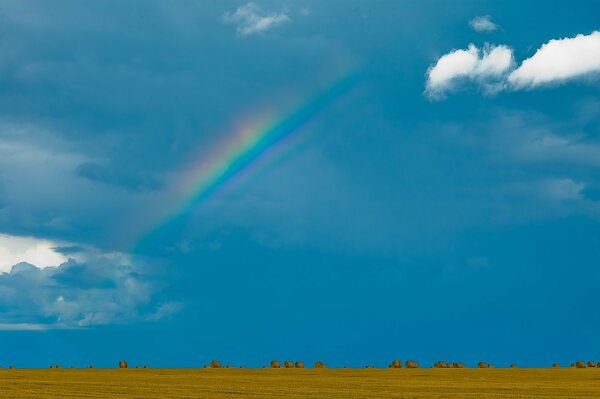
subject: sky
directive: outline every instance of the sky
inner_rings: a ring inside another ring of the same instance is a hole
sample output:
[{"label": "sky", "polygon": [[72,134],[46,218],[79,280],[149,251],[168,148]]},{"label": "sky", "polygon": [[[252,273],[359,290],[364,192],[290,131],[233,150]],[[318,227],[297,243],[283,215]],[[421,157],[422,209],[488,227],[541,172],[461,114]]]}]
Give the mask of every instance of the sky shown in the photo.
[{"label": "sky", "polygon": [[272,360],[323,361],[331,367],[387,366],[392,359],[413,359],[428,367],[438,360],[503,365],[544,366],[600,359],[600,120],[600,5],[594,2],[422,1],[110,1],[96,2],[0,1],[0,340],[0,365],[21,367],[82,366],[115,367],[120,360],[157,367],[199,367],[217,358],[225,364],[261,366]]}]

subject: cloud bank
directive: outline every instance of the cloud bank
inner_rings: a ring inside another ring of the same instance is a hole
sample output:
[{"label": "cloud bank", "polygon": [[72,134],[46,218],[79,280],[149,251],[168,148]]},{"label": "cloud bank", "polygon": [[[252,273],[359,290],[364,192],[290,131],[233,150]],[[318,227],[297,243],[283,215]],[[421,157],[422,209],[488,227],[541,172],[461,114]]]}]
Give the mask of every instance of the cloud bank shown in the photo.
[{"label": "cloud bank", "polygon": [[289,16],[284,12],[278,13],[264,11],[259,6],[251,2],[243,6],[238,7],[234,13],[224,13],[223,20],[227,23],[232,23],[237,25],[237,33],[243,36],[262,33],[291,20]]},{"label": "cloud bank", "polygon": [[121,259],[102,257],[95,260],[82,263],[71,259],[57,267],[40,268],[28,263],[20,263],[13,266],[9,272],[0,274],[0,329],[9,330],[40,330],[62,328],[82,328],[100,325],[149,321],[154,321],[168,316],[178,311],[180,306],[177,302],[161,302],[156,300],[155,296],[158,286],[148,273],[144,273],[140,264]]},{"label": "cloud bank", "polygon": [[490,15],[486,15],[482,16],[478,16],[472,19],[469,23],[470,27],[474,30],[478,32],[491,32],[496,30],[500,27],[492,21]]},{"label": "cloud bank", "polygon": [[447,93],[455,90],[469,82],[473,82],[487,93],[494,93],[501,90],[515,90],[532,89],[542,86],[559,84],[572,80],[600,73],[600,30],[587,35],[580,34],[572,38],[551,40],[540,47],[533,56],[525,60],[516,69],[512,49],[505,45],[494,46],[486,45],[482,52],[474,45],[470,44],[467,49],[454,50],[442,56],[428,69],[425,94],[432,99],[442,99]]}]

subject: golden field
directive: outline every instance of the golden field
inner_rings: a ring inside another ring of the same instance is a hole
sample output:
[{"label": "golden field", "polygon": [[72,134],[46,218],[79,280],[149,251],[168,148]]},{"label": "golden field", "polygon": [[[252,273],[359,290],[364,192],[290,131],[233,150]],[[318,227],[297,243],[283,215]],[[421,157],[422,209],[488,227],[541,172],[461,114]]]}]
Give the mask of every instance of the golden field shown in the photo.
[{"label": "golden field", "polygon": [[32,369],[0,370],[0,398],[216,398],[424,398],[600,398],[600,369],[549,368],[545,369]]}]

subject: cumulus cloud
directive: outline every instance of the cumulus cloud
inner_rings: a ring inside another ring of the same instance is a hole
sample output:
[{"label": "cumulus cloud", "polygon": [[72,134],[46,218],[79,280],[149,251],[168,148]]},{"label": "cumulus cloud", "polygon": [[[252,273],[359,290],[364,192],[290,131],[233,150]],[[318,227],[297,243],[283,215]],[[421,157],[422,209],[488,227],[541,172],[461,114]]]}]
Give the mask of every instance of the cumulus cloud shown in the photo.
[{"label": "cumulus cloud", "polygon": [[467,49],[454,50],[440,57],[435,65],[431,66],[427,73],[426,94],[433,99],[443,97],[446,92],[451,91],[459,84],[468,81],[474,82],[481,86],[487,91],[498,91],[497,85],[514,65],[513,50],[504,45],[496,46],[487,45],[481,50],[471,43]]},{"label": "cumulus cloud", "polygon": [[273,12],[266,12],[254,3],[250,2],[245,5],[238,7],[234,13],[224,13],[223,20],[227,23],[233,23],[237,25],[237,33],[243,36],[262,33],[270,29],[290,21],[290,17],[284,12],[279,13]]},{"label": "cumulus cloud", "polygon": [[0,330],[39,330],[61,328],[78,328],[109,324],[145,321],[154,321],[171,315],[179,310],[180,304],[173,302],[159,302],[154,298],[158,285],[139,263],[122,258],[103,257],[83,263],[71,259],[57,267],[40,268],[28,263],[20,263],[13,266],[9,272],[0,274]]},{"label": "cumulus cloud", "polygon": [[470,27],[474,30],[478,32],[491,32],[496,30],[500,27],[492,21],[490,15],[486,15],[482,16],[478,16],[472,19],[469,23]]},{"label": "cumulus cloud", "polygon": [[454,50],[442,56],[427,70],[426,93],[432,99],[443,98],[446,93],[469,81],[474,81],[484,88],[486,92],[496,92],[502,90],[516,90],[531,89],[546,85],[558,84],[579,78],[600,74],[600,30],[587,35],[580,34],[572,38],[552,40],[540,47],[533,56],[523,61],[516,70],[512,50],[505,45],[486,47],[481,54],[478,48],[471,43],[467,50]]},{"label": "cumulus cloud", "polygon": [[600,30],[587,35],[580,34],[572,38],[567,38],[551,40],[540,47],[533,56],[523,61],[521,65],[508,76],[508,81],[514,89],[533,88],[543,85],[561,83],[569,80],[596,73],[600,73]]},{"label": "cumulus cloud", "polygon": [[8,272],[14,264],[25,262],[35,264],[42,268],[58,265],[67,261],[67,257],[55,248],[61,244],[49,240],[32,237],[21,237],[4,234],[0,234],[0,272]]}]

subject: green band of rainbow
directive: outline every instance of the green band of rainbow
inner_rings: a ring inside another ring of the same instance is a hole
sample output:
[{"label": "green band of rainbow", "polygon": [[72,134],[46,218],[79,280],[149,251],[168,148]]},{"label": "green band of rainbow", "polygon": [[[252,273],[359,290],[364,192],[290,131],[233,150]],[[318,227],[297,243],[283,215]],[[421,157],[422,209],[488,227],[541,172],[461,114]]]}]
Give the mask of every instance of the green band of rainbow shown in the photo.
[{"label": "green band of rainbow", "polygon": [[208,156],[193,161],[191,166],[187,168],[173,196],[171,204],[155,223],[151,223],[151,227],[145,231],[140,240],[141,242],[155,231],[186,214],[215,194],[222,187],[235,177],[244,172],[271,149],[292,136],[330,104],[354,87],[360,79],[358,74],[350,74],[336,81],[325,90],[312,97],[300,106],[285,114],[268,122],[259,123],[251,127],[246,126],[229,136],[230,140]]}]

